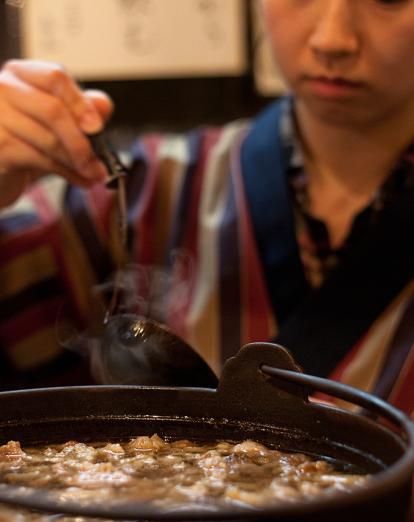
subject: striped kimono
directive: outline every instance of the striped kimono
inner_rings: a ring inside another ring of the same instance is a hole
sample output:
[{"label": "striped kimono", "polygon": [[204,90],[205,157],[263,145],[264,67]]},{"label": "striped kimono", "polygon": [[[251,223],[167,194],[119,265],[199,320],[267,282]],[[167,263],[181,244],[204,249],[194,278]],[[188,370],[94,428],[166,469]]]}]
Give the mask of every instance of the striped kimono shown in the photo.
[{"label": "striped kimono", "polygon": [[[303,331],[293,319],[298,309],[313,310],[312,293],[305,281],[295,234],[295,226],[284,172],[286,161],[280,141],[280,103],[274,103],[255,122],[239,121],[218,129],[204,128],[179,136],[146,135],[137,142],[132,151],[131,173],[127,180],[129,261],[124,276],[123,309],[152,317],[167,324],[194,347],[218,374],[224,361],[247,342],[276,340],[287,345],[305,370],[334,378],[376,393],[410,413],[414,410],[414,352],[411,342],[414,338],[412,278],[406,276],[395,283],[386,303],[373,309],[365,322],[350,310],[341,311],[347,319],[338,325],[337,336],[345,339],[338,350],[333,350],[332,332],[324,338],[324,321],[328,326],[336,320],[323,305],[325,299],[323,286],[314,309],[322,310],[318,317],[308,314],[303,321]],[[88,362],[74,350],[65,348],[74,335],[85,334],[101,323],[107,306],[108,292],[121,250],[116,215],[116,199],[112,191],[101,186],[86,191],[66,184],[62,179],[51,177],[30,189],[14,206],[0,213],[0,365],[0,386],[8,388],[47,385],[90,383]],[[349,325],[356,324],[355,339],[347,334]],[[369,302],[362,291],[361,303]],[[305,348],[310,337],[316,340]]]}]

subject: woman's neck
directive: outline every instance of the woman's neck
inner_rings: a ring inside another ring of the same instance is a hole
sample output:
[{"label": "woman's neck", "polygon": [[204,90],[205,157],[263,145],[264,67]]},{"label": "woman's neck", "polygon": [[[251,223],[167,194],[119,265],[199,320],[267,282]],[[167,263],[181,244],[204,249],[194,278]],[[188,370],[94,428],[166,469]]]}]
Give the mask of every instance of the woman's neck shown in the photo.
[{"label": "woman's neck", "polygon": [[392,169],[404,149],[408,146],[414,135],[414,119],[402,118],[395,116],[380,124],[359,128],[355,126],[335,125],[318,118],[302,104],[297,103],[295,109],[298,131],[303,145],[305,166],[309,175],[309,191],[310,211],[313,215],[326,222],[333,246],[340,246],[346,237],[355,215],[367,205],[375,192],[382,184]]},{"label": "woman's neck", "polygon": [[374,125],[362,127],[332,124],[317,117],[302,104],[296,103],[296,114],[298,129],[304,148],[306,161],[315,167],[312,176],[317,177],[319,183],[327,183],[334,182],[343,185],[344,190],[348,190],[357,196],[366,192],[370,193],[382,183],[403,151],[414,138],[414,104],[412,112],[412,118],[395,114],[391,117]]}]

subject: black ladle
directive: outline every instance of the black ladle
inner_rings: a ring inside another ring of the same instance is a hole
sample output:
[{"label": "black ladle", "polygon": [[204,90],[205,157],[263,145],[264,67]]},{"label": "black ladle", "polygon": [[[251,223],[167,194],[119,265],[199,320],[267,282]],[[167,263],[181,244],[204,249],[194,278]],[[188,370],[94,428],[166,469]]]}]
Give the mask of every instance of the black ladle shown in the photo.
[{"label": "black ladle", "polygon": [[103,384],[132,384],[166,386],[207,387],[217,388],[218,378],[201,356],[190,346],[165,326],[153,320],[132,314],[117,314],[121,284],[121,275],[125,268],[127,252],[126,188],[125,181],[128,170],[123,164],[115,150],[111,147],[105,135],[105,133],[88,136],[95,151],[107,168],[110,175],[106,183],[109,188],[115,188],[117,192],[118,211],[121,252],[118,262],[118,269],[115,277],[113,294],[104,318],[102,331],[97,341],[97,348],[94,352],[95,362],[99,367],[99,375]]},{"label": "black ladle", "polygon": [[217,388],[218,378],[200,355],[184,341],[165,326],[153,320],[132,314],[121,314],[112,316],[105,323],[99,345],[99,371],[100,377],[104,384],[133,384],[157,386],[176,386]]}]

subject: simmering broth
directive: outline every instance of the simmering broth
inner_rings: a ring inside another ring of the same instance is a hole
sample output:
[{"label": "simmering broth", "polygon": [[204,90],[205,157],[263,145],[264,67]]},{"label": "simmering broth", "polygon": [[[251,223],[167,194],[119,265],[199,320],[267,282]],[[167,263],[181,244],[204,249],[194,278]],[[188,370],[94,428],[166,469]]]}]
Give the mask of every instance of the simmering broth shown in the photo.
[{"label": "simmering broth", "polygon": [[[216,441],[203,443],[186,440],[167,441],[156,435],[140,436],[126,442],[86,443],[71,441],[65,443],[22,449],[19,442],[11,441],[0,447],[0,481],[7,484],[55,490],[60,499],[95,503],[106,502],[115,503],[123,501],[148,502],[162,509],[203,506],[214,507],[244,506],[252,509],[273,506],[283,502],[296,502],[339,491],[351,492],[355,487],[361,487],[369,481],[369,476],[350,473],[335,469],[331,463],[323,460],[316,460],[299,453],[285,453],[251,440],[235,443],[224,441]],[[0,515],[0,520],[24,521],[75,520],[69,517],[55,518],[4,508]],[[76,522],[83,520],[77,517]]]}]

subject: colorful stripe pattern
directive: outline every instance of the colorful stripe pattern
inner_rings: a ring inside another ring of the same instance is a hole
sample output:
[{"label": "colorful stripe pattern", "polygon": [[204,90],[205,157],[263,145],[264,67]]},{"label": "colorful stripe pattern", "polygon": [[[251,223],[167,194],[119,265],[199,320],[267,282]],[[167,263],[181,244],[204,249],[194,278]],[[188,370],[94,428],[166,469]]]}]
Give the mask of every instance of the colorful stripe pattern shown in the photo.
[{"label": "colorful stripe pattern", "polygon": [[[253,341],[268,341],[277,335],[277,321],[272,310],[247,204],[240,164],[240,148],[250,124],[246,122],[237,122],[221,129],[201,129],[182,136],[146,135],[134,146],[131,173],[128,179],[128,215],[130,264],[125,274],[124,309],[145,314],[165,322],[194,346],[216,371],[220,371],[223,361],[237,352],[241,345]],[[114,194],[101,186],[86,192],[51,177],[26,194],[16,205],[0,213],[0,246],[2,254],[0,272],[0,387],[85,383],[89,382],[85,361],[77,354],[64,348],[62,344],[74,331],[81,333],[101,323],[108,297],[108,283],[113,275],[119,250]],[[332,377],[378,394],[409,412],[414,411],[414,395],[411,384],[414,377],[414,351],[404,332],[412,325],[414,288],[412,283],[389,306],[335,371]]]}]

